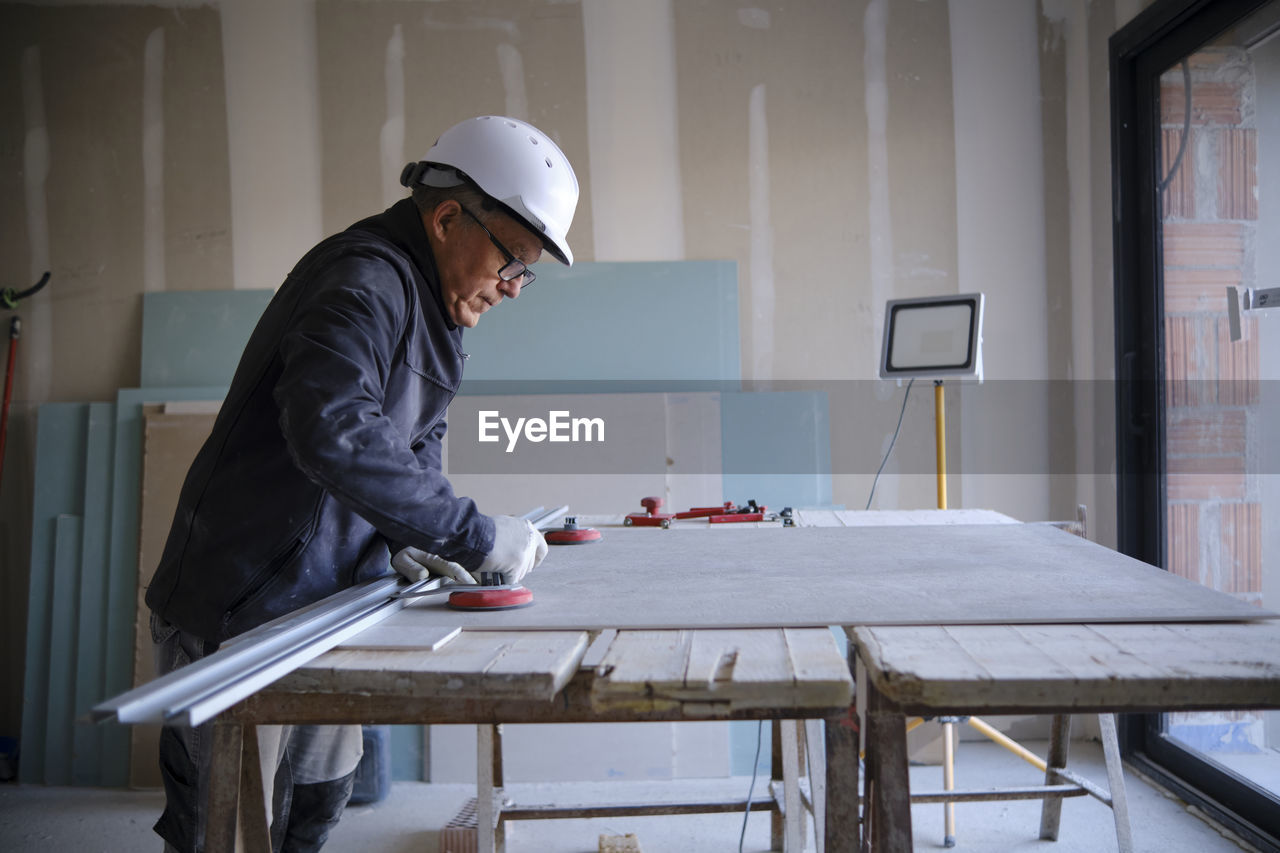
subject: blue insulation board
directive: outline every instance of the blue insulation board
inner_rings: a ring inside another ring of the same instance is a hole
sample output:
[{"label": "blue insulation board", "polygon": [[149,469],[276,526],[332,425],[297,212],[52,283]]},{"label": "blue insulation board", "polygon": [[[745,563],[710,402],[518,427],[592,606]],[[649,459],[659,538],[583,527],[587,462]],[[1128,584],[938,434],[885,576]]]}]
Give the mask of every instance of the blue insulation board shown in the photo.
[{"label": "blue insulation board", "polygon": [[36,487],[33,494],[33,519],[25,660],[19,780],[24,783],[43,783],[46,776],[46,744],[51,710],[49,706],[51,633],[66,631],[73,625],[54,625],[54,565],[58,549],[58,516],[79,515],[83,508],[84,474],[82,463],[87,439],[88,405],[79,403],[51,403],[40,406],[37,422],[36,459]]},{"label": "blue insulation board", "polygon": [[390,730],[391,778],[395,781],[424,781],[423,764],[423,759],[425,738],[423,726],[414,725],[391,725]]},{"label": "blue insulation board", "polygon": [[826,507],[832,504],[831,463],[828,399],[823,391],[761,391],[722,393],[721,398],[721,431],[724,498],[742,504],[752,498],[776,511],[785,507]]},{"label": "blue insulation board", "polygon": [[735,261],[682,261],[678,262],[580,262],[569,268],[552,263],[538,265],[538,281],[510,305],[503,304],[485,314],[476,327],[464,333],[464,348],[469,354],[462,393],[530,393],[527,380],[546,381],[552,391],[555,383],[591,381],[640,383],[624,388],[596,387],[575,389],[602,392],[614,390],[660,390],[674,381],[740,379],[738,284]]},{"label": "blue insulation board", "polygon": [[144,295],[141,373],[141,387],[210,386],[228,385],[249,336],[273,295],[272,290],[159,291]]},{"label": "blue insulation board", "polygon": [[55,521],[55,549],[53,571],[54,594],[51,609],[51,630],[47,665],[49,670],[48,715],[45,750],[45,784],[68,786],[72,781],[72,748],[75,725],[73,704],[77,665],[76,655],[77,647],[79,599],[72,592],[79,588],[83,519],[80,515],[60,514]]},{"label": "blue insulation board", "polygon": [[93,403],[89,405],[87,443],[85,457],[84,513],[80,567],[79,616],[77,627],[76,678],[74,701],[75,725],[73,744],[72,783],[78,785],[96,785],[101,783],[104,727],[85,722],[89,709],[104,697],[104,673],[106,638],[105,592],[107,588],[112,465],[114,452],[115,407],[112,403]]}]

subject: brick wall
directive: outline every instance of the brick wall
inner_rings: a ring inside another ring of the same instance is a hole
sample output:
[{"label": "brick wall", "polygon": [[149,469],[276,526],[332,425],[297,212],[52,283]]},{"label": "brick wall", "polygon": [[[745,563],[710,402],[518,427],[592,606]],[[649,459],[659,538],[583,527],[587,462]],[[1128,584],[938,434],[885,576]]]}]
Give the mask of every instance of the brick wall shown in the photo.
[{"label": "brick wall", "polygon": [[[1254,285],[1253,247],[1257,234],[1257,151],[1253,104],[1253,74],[1246,53],[1228,49],[1201,51],[1191,60],[1192,98],[1186,150],[1161,195],[1163,225],[1167,456],[1167,567],[1173,573],[1261,605],[1260,508],[1249,461],[1256,456],[1259,359],[1256,323],[1245,319],[1245,340],[1232,342],[1227,331],[1226,287]],[[1173,169],[1184,130],[1185,105],[1182,70],[1176,67],[1163,76],[1161,89],[1162,159],[1165,176]]]}]

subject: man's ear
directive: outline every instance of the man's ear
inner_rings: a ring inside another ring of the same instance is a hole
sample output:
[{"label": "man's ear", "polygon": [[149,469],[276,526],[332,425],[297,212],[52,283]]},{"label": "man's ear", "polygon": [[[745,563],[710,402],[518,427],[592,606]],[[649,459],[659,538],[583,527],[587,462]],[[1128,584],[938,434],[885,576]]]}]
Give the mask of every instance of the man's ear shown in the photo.
[{"label": "man's ear", "polygon": [[453,229],[457,227],[462,212],[460,203],[453,199],[449,199],[440,203],[428,214],[424,218],[428,232],[438,240],[443,241]]}]

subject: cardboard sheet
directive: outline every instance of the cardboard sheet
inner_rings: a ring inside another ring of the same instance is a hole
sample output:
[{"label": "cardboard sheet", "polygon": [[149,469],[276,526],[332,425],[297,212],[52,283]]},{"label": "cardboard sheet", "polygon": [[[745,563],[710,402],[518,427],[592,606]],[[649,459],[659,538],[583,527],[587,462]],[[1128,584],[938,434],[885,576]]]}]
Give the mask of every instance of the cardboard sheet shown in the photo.
[{"label": "cardboard sheet", "polygon": [[1028,524],[982,524],[974,525],[739,529],[732,525],[677,529],[605,527],[600,543],[553,547],[544,563],[524,580],[534,593],[533,605],[509,611],[464,613],[449,609],[444,596],[428,597],[396,617],[421,624],[512,629],[643,629],[851,625],[1229,621],[1265,618],[1275,615],[1052,527]]}]

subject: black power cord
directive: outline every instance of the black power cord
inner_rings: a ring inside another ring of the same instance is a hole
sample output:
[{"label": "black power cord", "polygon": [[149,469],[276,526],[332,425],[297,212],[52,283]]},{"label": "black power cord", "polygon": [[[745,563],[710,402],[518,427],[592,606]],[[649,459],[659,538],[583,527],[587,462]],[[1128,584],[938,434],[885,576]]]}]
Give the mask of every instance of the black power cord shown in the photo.
[{"label": "black power cord", "polygon": [[903,399],[902,405],[895,430],[889,446],[875,476],[865,509],[870,509],[877,483],[879,478],[896,442],[901,426],[909,394],[914,382],[914,377],[908,383]]},{"label": "black power cord", "polygon": [[1179,170],[1185,154],[1188,143],[1191,122],[1192,92],[1191,79],[1188,61],[1184,58],[1181,63],[1184,89],[1184,121],[1178,151],[1167,175],[1159,182],[1158,190],[1161,194],[1169,185]]}]

